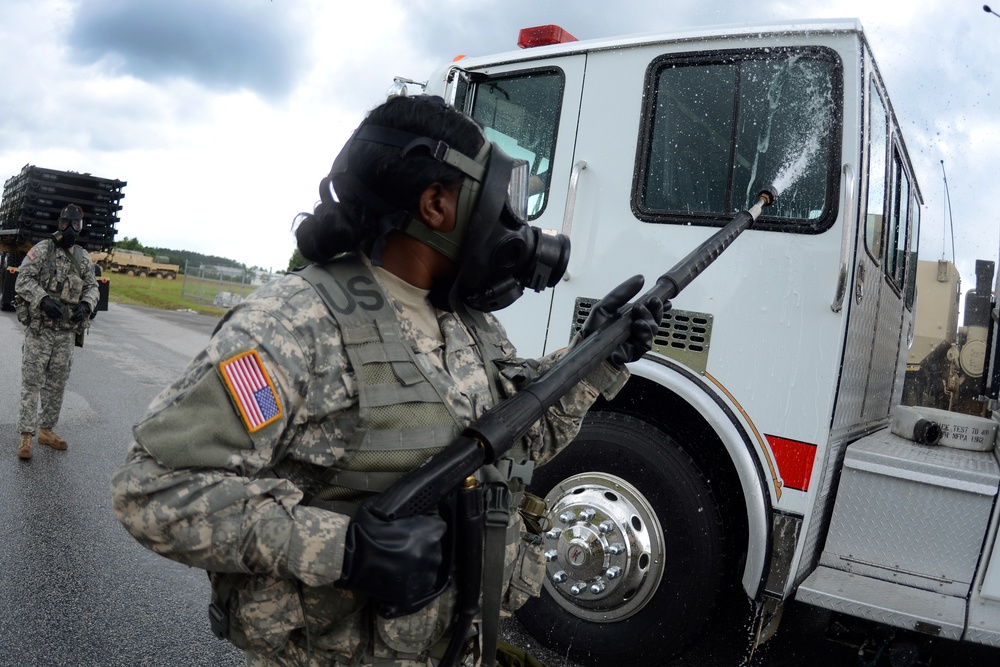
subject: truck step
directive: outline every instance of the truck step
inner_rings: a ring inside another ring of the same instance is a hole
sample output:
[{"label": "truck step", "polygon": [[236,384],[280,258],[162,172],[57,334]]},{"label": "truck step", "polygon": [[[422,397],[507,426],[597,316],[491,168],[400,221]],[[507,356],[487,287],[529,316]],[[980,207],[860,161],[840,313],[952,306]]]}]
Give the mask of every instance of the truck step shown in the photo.
[{"label": "truck step", "polygon": [[966,604],[963,598],[953,597],[820,566],[798,587],[796,599],[807,604],[892,626],[959,641],[964,631]]}]

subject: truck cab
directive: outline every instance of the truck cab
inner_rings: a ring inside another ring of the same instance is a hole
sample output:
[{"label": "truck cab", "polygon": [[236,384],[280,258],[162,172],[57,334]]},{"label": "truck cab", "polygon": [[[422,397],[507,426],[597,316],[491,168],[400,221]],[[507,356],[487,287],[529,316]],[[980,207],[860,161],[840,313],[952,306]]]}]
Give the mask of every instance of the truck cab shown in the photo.
[{"label": "truck cab", "polygon": [[[633,273],[654,280],[754,201],[761,187],[772,184],[780,196],[746,232],[671,303],[649,355],[629,367],[633,377],[616,400],[596,404],[574,444],[536,472],[533,490],[547,499],[552,528],[544,538],[548,574],[541,597],[525,606],[519,617],[539,641],[583,663],[655,665],[686,651],[735,604],[752,601],[755,643],[773,634],[785,602],[795,599],[935,635],[1000,646],[999,562],[989,565],[998,525],[995,504],[998,481],[996,450],[914,463],[899,441],[880,449],[903,391],[908,346],[913,341],[921,194],[890,99],[859,21],[836,20],[579,41],[554,25],[523,32],[516,52],[457,59],[431,74],[422,87],[477,119],[489,139],[531,166],[530,224],[570,237],[573,251],[562,283],[545,294],[529,294],[498,314],[522,357],[543,354],[565,346],[597,300]],[[898,476],[884,475],[883,501],[868,512],[903,533],[880,545],[878,533],[857,525],[852,500],[865,507],[877,488],[851,478],[854,470],[907,470],[919,468],[902,487],[940,511],[899,523]],[[949,526],[960,531],[963,545],[961,575],[944,586],[948,550],[933,551],[920,571],[901,573],[896,565],[924,547],[923,537]],[[975,520],[958,530],[952,517],[964,513],[973,486]],[[884,553],[879,562],[856,563],[841,557],[862,550]],[[966,490],[956,495],[938,493],[945,486]],[[947,620],[934,611],[948,602]]]}]

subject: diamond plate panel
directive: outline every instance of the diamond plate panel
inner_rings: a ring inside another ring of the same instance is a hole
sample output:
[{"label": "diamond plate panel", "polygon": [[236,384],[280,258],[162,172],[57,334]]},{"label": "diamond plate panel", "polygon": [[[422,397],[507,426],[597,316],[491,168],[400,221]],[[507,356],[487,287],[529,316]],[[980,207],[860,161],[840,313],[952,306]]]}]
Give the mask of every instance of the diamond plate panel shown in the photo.
[{"label": "diamond plate panel", "polygon": [[[860,422],[870,364],[878,310],[877,283],[871,284],[871,276],[879,279],[880,268],[872,262],[863,248],[863,240],[859,239],[857,248],[858,262],[848,286],[848,308],[849,326],[842,364],[840,382],[832,430],[847,428]],[[857,287],[858,273],[863,265],[866,278],[866,296],[858,303],[855,292]]]},{"label": "diamond plate panel", "polygon": [[796,592],[796,599],[808,604],[895,627],[913,630],[917,629],[938,628],[937,636],[953,640],[961,639],[965,621],[965,599],[914,589],[909,587],[856,575],[828,568],[820,567],[807,578]]},{"label": "diamond plate panel", "polygon": [[965,638],[970,641],[991,646],[1000,647],[1000,603],[990,602],[974,595],[969,605],[968,623]]},{"label": "diamond plate panel", "polygon": [[1000,468],[992,454],[918,445],[884,431],[859,441],[848,448],[839,490],[821,563],[830,567],[932,591],[965,596],[973,579],[1000,476]]},{"label": "diamond plate panel", "polygon": [[902,324],[902,300],[888,284],[883,284],[879,296],[880,304],[871,360],[871,367],[868,378],[868,386],[866,390],[862,418],[866,422],[882,419],[888,415],[895,382]]}]

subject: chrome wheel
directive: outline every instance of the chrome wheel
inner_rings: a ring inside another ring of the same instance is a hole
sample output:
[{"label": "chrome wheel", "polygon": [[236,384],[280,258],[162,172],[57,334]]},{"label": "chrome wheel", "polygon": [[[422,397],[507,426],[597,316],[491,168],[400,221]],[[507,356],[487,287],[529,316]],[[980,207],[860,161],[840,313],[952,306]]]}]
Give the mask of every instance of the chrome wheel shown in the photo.
[{"label": "chrome wheel", "polygon": [[656,592],[663,575],[665,559],[662,528],[650,503],[631,483],[617,476],[600,472],[590,472],[571,476],[555,486],[546,497],[552,529],[544,535],[547,576],[544,586],[558,604],[578,617],[601,623],[618,622],[631,616],[643,608]]}]

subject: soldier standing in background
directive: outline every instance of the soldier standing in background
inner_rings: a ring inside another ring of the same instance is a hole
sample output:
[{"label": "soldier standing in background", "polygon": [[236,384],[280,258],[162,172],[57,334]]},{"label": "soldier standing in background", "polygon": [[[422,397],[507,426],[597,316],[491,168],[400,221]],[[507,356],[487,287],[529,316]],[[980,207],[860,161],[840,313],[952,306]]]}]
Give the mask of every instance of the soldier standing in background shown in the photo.
[{"label": "soldier standing in background", "polygon": [[[17,427],[20,434],[20,442],[17,452],[20,459],[30,459],[32,455],[32,441],[37,423],[39,427],[38,442],[58,450],[67,450],[67,442],[51,431],[59,419],[66,383],[71,369],[73,349],[77,336],[89,327],[90,316],[96,309],[99,293],[92,262],[87,252],[74,244],[83,227],[83,211],[78,205],[70,204],[61,211],[56,234],[33,246],[20,266],[16,289],[16,303],[19,321],[26,326],[22,357],[22,385]],[[37,412],[40,397],[41,413]]]}]

